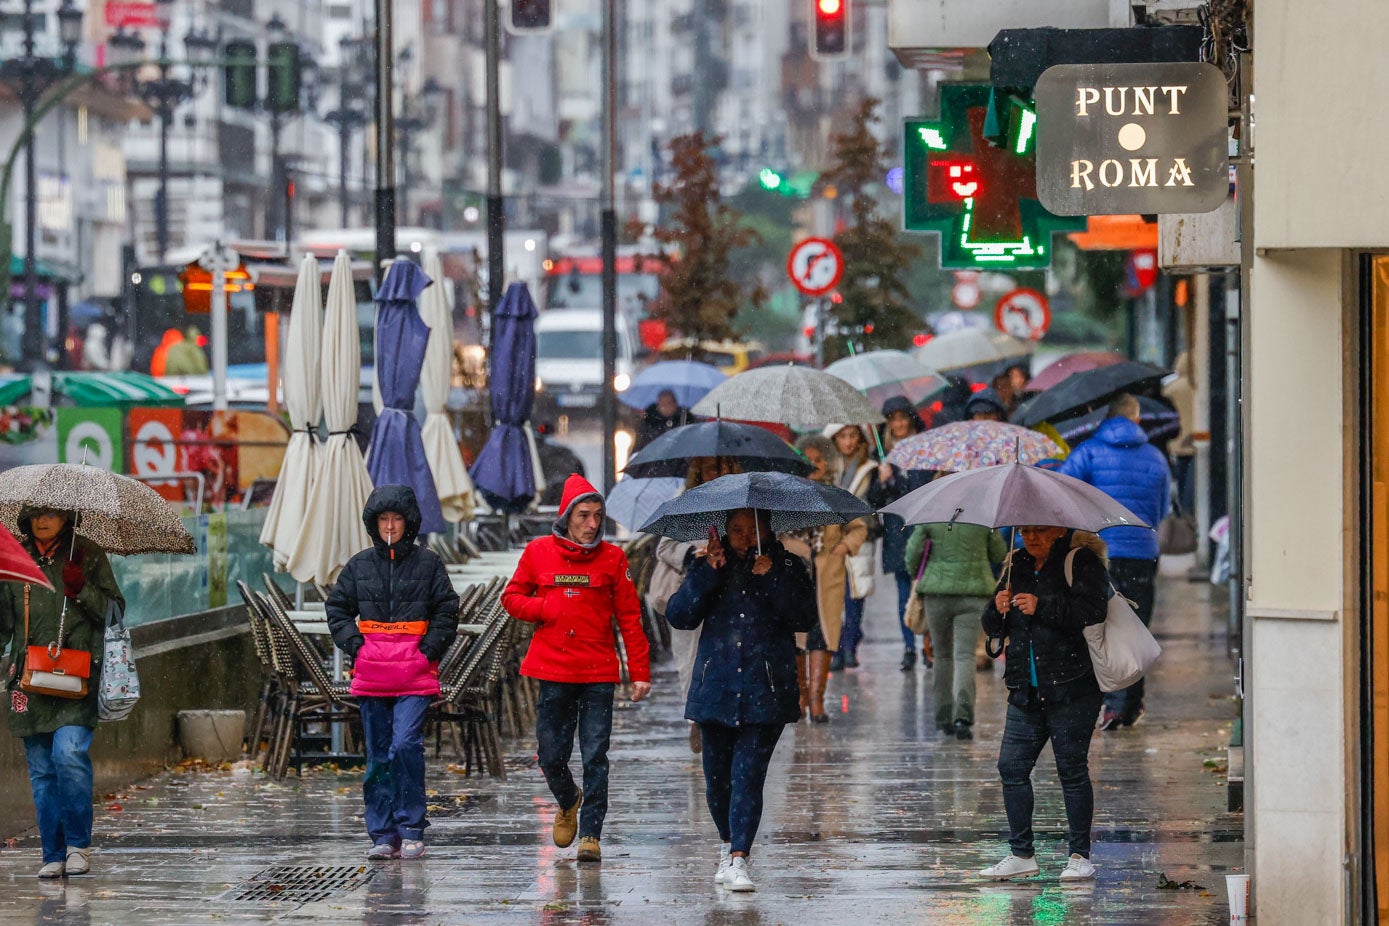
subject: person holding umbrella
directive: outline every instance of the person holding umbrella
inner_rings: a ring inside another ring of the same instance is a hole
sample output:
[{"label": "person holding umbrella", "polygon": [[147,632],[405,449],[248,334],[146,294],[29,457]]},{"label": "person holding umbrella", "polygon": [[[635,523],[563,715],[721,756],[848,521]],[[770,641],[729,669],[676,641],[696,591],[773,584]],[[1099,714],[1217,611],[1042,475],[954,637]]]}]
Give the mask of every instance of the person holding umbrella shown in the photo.
[{"label": "person holding umbrella", "polygon": [[[862,625],[866,598],[873,592],[873,575],[875,571],[871,531],[863,544],[849,553],[841,644],[835,654],[830,667],[831,671],[858,667],[857,649],[862,637]],[[822,434],[832,440],[839,457],[835,472],[835,485],[865,500],[877,490],[878,466],[871,458],[868,439],[862,426],[830,423]],[[877,521],[865,521],[865,531],[877,527]]]},{"label": "person holding umbrella", "polygon": [[[905,553],[912,532],[897,515],[883,516],[882,561],[883,573],[894,576],[898,595],[898,612],[904,646],[904,651],[900,668],[904,673],[913,671],[916,664],[916,635],[905,625],[905,613],[911,595],[914,574],[906,566]],[[903,396],[887,398],[881,409],[886,420],[880,431],[879,443],[885,455],[903,441],[925,430],[925,426],[910,400]],[[904,470],[885,460],[878,465],[876,482],[867,500],[876,508],[880,508],[925,484],[932,477],[929,471]]]},{"label": "person holding umbrella", "polygon": [[674,391],[670,389],[662,389],[654,402],[644,408],[633,450],[641,450],[657,438],[671,430],[684,424],[689,412],[680,406]]},{"label": "person holding umbrella", "polygon": [[1083,628],[1105,622],[1109,586],[1103,542],[1094,534],[1058,526],[1032,525],[1019,528],[1024,548],[1011,553],[995,593],[983,612],[982,623],[993,653],[1001,649],[1006,659],[1004,680],[1010,694],[998,762],[1009,829],[1010,855],[979,872],[987,880],[1008,880],[1038,873],[1032,824],[1034,803],[1031,773],[1045,744],[1052,743],[1067,816],[1069,857],[1060,877],[1063,882],[1093,880],[1096,868],[1090,859],[1094,796],[1088,768],[1088,750],[1102,698]]},{"label": "person holding umbrella", "polygon": [[[25,549],[42,572],[49,585],[5,583],[0,588],[0,652],[9,644],[13,655],[8,685],[10,702],[8,723],[12,734],[23,740],[44,859],[37,877],[50,879],[89,873],[93,817],[93,770],[89,749],[98,718],[97,670],[101,666],[105,615],[112,601],[124,609],[124,601],[105,553],[95,542],[74,533],[74,512],[43,507],[25,507],[16,519]],[[68,698],[23,691],[20,686],[22,656],[28,647],[53,645],[90,654],[92,672],[85,697]]]},{"label": "person holding umbrella", "polygon": [[763,787],[771,757],[784,727],[800,718],[796,689],[796,634],[810,630],[816,620],[813,585],[802,563],[774,538],[768,512],[746,508],[728,512],[725,536],[713,536],[692,562],[686,581],[670,600],[665,614],[672,627],[691,632],[700,631],[697,664],[703,667],[690,686],[685,716],[701,728],[707,804],[722,842],[715,882],[734,892],[755,892],[748,861],[763,811]]}]

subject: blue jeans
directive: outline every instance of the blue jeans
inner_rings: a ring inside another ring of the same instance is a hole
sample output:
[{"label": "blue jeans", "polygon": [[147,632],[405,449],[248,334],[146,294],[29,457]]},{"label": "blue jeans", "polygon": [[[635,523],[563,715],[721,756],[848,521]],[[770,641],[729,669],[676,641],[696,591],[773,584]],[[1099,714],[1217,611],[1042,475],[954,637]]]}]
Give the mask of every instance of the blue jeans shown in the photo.
[{"label": "blue jeans", "polygon": [[865,605],[865,599],[857,599],[852,596],[851,590],[846,583],[845,605],[839,650],[847,657],[855,655],[863,636],[862,627]]},{"label": "blue jeans", "polygon": [[730,852],[749,853],[759,827],[763,809],[763,789],[770,760],[784,726],[780,724],[752,724],[734,727],[713,723],[700,723],[703,742],[702,760],[706,783],[706,801],[722,842],[731,844]]},{"label": "blue jeans", "polygon": [[611,683],[566,683],[541,680],[537,709],[538,762],[553,796],[563,809],[571,808],[580,795],[569,765],[577,732],[583,768],[583,803],[580,813],[578,836],[600,837],[607,809],[609,766],[607,754],[610,742],[615,684]]},{"label": "blue jeans", "polygon": [[[1145,626],[1150,626],[1154,610],[1156,577],[1158,566],[1158,561],[1126,558],[1113,558],[1109,564],[1109,574],[1115,589],[1135,604],[1135,612]],[[1144,679],[1140,679],[1134,685],[1104,695],[1104,709],[1119,713],[1125,722],[1132,722],[1143,708],[1145,690]]]},{"label": "blue jeans", "polygon": [[914,583],[914,575],[905,571],[894,571],[897,589],[899,622],[904,643],[905,651],[914,652],[916,647],[916,635],[905,625],[905,615]]},{"label": "blue jeans", "polygon": [[367,770],[363,785],[366,825],[373,844],[399,845],[402,840],[420,840],[428,824],[425,779],[424,718],[432,698],[424,696],[359,697],[367,758]]},{"label": "blue jeans", "polygon": [[90,848],[93,819],[93,767],[88,753],[94,730],[85,726],[65,725],[50,733],[31,735],[23,739],[32,792],[40,833],[44,863],[65,861],[67,849]]},{"label": "blue jeans", "polygon": [[1062,791],[1068,825],[1068,852],[1089,858],[1094,803],[1092,786],[1088,771],[1088,751],[1101,699],[1097,686],[1062,702],[1039,700],[1034,688],[1027,708],[1008,706],[997,766],[1001,778],[1005,808],[1010,830],[1009,844],[1013,854],[1021,858],[1030,858],[1035,854],[1032,823],[1034,803],[1031,773],[1045,744],[1051,741]]}]

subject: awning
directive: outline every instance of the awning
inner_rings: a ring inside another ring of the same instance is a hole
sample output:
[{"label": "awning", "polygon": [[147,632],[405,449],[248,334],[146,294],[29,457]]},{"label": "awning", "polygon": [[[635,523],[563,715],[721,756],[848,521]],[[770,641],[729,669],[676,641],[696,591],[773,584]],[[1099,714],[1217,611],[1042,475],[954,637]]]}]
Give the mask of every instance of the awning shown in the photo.
[{"label": "awning", "polygon": [[[79,269],[70,265],[61,264],[40,259],[36,263],[37,278],[70,282],[81,282],[82,274]],[[10,275],[12,284],[22,284],[25,274],[24,259],[20,256],[12,253],[10,263]]]},{"label": "awning", "polygon": [[[186,400],[183,396],[146,374],[123,372],[55,372],[52,376],[53,404],[68,404],[80,407],[184,406]],[[0,406],[23,404],[29,397],[32,387],[31,377],[27,375],[8,375],[0,378]]]}]

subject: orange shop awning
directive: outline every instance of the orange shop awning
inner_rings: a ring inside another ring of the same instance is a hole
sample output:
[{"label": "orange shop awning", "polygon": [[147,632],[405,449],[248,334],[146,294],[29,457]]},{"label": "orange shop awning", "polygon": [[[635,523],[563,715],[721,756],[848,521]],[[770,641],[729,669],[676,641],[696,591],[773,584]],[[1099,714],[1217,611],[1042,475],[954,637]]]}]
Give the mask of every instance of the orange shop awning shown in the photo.
[{"label": "orange shop awning", "polygon": [[1158,248],[1158,224],[1144,221],[1141,215],[1101,215],[1088,217],[1087,231],[1074,233],[1067,236],[1075,245],[1084,250],[1137,250]]}]

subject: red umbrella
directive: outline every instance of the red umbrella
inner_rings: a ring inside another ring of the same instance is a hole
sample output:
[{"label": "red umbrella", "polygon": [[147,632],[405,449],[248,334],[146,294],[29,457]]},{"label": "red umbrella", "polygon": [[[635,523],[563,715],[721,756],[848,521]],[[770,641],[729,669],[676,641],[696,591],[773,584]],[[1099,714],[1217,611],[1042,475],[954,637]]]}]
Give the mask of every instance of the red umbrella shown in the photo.
[{"label": "red umbrella", "polygon": [[1033,392],[1043,391],[1057,384],[1073,374],[1119,363],[1129,359],[1122,354],[1113,352],[1090,351],[1068,354],[1054,361],[1039,372],[1024,386],[1024,391]]},{"label": "red umbrella", "polygon": [[13,581],[30,583],[40,585],[51,590],[52,586],[28,552],[7,528],[0,524],[0,581]]}]

